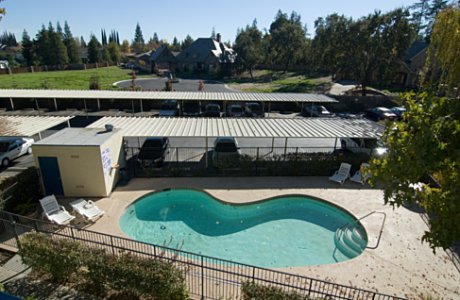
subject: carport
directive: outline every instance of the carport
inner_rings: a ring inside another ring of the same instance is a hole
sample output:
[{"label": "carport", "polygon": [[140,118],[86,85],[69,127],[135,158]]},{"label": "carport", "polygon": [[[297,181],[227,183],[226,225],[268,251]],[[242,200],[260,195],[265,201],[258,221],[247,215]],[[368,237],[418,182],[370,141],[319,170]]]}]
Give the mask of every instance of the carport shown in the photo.
[{"label": "carport", "polygon": [[140,111],[143,112],[142,100],[167,100],[174,99],[180,101],[182,106],[183,101],[189,100],[212,101],[223,101],[224,105],[223,110],[226,111],[226,105],[228,101],[257,102],[261,102],[265,112],[265,103],[268,102],[268,111],[271,112],[271,102],[293,102],[300,103],[302,111],[305,104],[311,104],[312,106],[316,103],[334,103],[339,101],[322,94],[294,93],[251,93],[223,92],[202,92],[198,91],[192,92],[146,91],[138,92],[128,91],[90,90],[20,90],[6,89],[0,91],[0,98],[9,98],[11,109],[14,110],[14,98],[27,98],[34,99],[38,111],[39,109],[37,99],[53,99],[56,112],[58,109],[59,105],[57,100],[64,99],[84,99],[85,111],[87,106],[86,99],[92,99],[97,101],[98,110],[100,110],[100,100],[105,99],[114,100],[118,99],[131,100],[133,115],[134,117],[134,100],[139,101],[140,107]]},{"label": "carport", "polygon": [[30,137],[38,134],[40,140],[42,139],[41,132],[66,122],[69,128],[70,124],[69,120],[73,118],[73,116],[60,117],[52,116],[0,116],[0,137]]},{"label": "carport", "polygon": [[270,118],[264,119],[242,118],[156,118],[134,117],[104,117],[90,125],[86,128],[104,128],[106,124],[111,124],[116,128],[122,130],[123,137],[155,137],[206,138],[206,168],[208,160],[208,138],[226,137],[243,138],[273,138],[285,138],[284,154],[286,155],[288,138],[335,138],[337,143],[337,138],[379,138],[384,132],[384,126],[364,119],[321,118],[317,119],[304,119]]}]

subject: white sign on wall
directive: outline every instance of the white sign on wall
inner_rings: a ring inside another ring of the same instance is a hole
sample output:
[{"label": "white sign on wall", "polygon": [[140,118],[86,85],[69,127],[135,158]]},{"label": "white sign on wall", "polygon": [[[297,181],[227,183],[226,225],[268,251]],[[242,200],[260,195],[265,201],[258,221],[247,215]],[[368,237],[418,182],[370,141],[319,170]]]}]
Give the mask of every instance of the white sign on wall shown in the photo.
[{"label": "white sign on wall", "polygon": [[112,164],[110,150],[108,147],[107,149],[103,150],[102,153],[102,161],[104,173],[105,176],[109,171],[110,173],[111,167],[112,169]]}]

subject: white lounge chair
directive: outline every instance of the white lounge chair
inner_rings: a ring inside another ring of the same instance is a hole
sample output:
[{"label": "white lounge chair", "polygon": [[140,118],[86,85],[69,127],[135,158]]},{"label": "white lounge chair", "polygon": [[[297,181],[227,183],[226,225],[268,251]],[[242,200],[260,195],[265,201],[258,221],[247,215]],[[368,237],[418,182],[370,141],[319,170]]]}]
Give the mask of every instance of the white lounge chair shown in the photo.
[{"label": "white lounge chair", "polygon": [[351,164],[346,163],[342,163],[339,170],[335,172],[333,176],[329,178],[332,182],[333,181],[340,183],[342,186],[345,181],[345,180],[349,178],[350,174]]},{"label": "white lounge chair", "polygon": [[363,186],[369,178],[370,177],[370,173],[368,172],[363,178],[361,168],[368,168],[371,166],[367,163],[362,163],[360,171],[359,169],[350,179],[350,180],[355,182],[357,183],[361,183]]},{"label": "white lounge chair", "polygon": [[69,214],[64,207],[59,205],[54,195],[50,195],[52,196],[47,196],[40,200],[39,200],[45,214],[50,221],[59,225],[65,225],[71,222],[75,217]]},{"label": "white lounge chair", "polygon": [[88,201],[83,200],[85,199],[80,199],[75,201],[70,203],[70,204],[74,211],[78,212],[83,218],[85,222],[92,221],[102,216],[105,212],[100,210],[94,203],[94,202],[90,200]]}]

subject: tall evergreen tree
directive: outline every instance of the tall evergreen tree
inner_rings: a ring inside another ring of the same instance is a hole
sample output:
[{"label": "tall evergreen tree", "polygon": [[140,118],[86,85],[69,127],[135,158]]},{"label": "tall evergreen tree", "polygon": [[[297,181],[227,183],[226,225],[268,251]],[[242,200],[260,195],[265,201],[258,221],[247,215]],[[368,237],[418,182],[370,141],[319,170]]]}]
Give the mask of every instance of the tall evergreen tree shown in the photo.
[{"label": "tall evergreen tree", "polygon": [[118,46],[120,46],[120,42],[118,32],[116,33],[117,37],[117,42]]},{"label": "tall evergreen tree", "polygon": [[29,66],[32,65],[33,49],[33,44],[26,30],[24,29],[22,37],[22,53]]},{"label": "tall evergreen tree", "polygon": [[60,25],[59,21],[57,22],[56,31],[59,35],[62,41],[63,39],[64,41],[64,35],[62,27]]},{"label": "tall evergreen tree", "polygon": [[133,44],[134,51],[137,53],[141,53],[143,52],[145,47],[145,42],[142,33],[139,23],[137,23],[135,31],[135,34]]},{"label": "tall evergreen tree", "polygon": [[0,44],[2,44],[8,46],[12,46],[14,47],[18,45],[16,40],[15,35],[5,30],[3,34],[1,35],[0,36]]},{"label": "tall evergreen tree", "polygon": [[174,37],[172,45],[172,51],[180,51],[181,49],[181,47],[176,37]]},{"label": "tall evergreen tree", "polygon": [[50,46],[49,35],[44,25],[42,25],[42,29],[37,33],[34,41],[34,45],[35,51],[37,55],[37,59],[44,65],[48,65],[52,63]]},{"label": "tall evergreen tree", "polygon": [[181,49],[182,51],[192,44],[194,42],[193,37],[192,39],[190,35],[187,35],[183,42],[181,44]]},{"label": "tall evergreen tree", "polygon": [[66,20],[64,26],[64,32],[63,37],[64,35],[63,42],[67,49],[68,59],[69,57],[69,63],[74,64],[81,64],[81,60],[80,55],[78,49],[78,45],[77,45],[75,40],[73,37],[68,24]]},{"label": "tall evergreen tree", "polygon": [[121,60],[121,56],[120,49],[116,41],[111,41],[108,46],[108,50],[110,54],[111,60],[112,61],[116,62]]},{"label": "tall evergreen tree", "polygon": [[91,63],[100,62],[99,47],[100,49],[101,45],[97,39],[94,35],[91,35],[90,41],[88,44],[88,54],[89,62]]},{"label": "tall evergreen tree", "polygon": [[51,33],[55,31],[53,26],[51,22],[50,20],[48,28],[48,32]]},{"label": "tall evergreen tree", "polygon": [[159,43],[159,38],[156,32],[154,32],[153,39],[153,40],[155,43]]},{"label": "tall evergreen tree", "polygon": [[87,47],[87,45],[82,35],[80,38],[80,47]]},{"label": "tall evergreen tree", "polygon": [[211,36],[212,38],[216,38],[215,27],[212,28],[212,32]]},{"label": "tall evergreen tree", "polygon": [[112,60],[111,57],[108,47],[108,45],[104,45],[102,51],[102,59],[105,61],[110,61]]},{"label": "tall evergreen tree", "polygon": [[51,63],[55,65],[67,64],[69,61],[68,55],[67,53],[67,49],[62,40],[58,32],[49,32],[49,48],[51,52]]}]

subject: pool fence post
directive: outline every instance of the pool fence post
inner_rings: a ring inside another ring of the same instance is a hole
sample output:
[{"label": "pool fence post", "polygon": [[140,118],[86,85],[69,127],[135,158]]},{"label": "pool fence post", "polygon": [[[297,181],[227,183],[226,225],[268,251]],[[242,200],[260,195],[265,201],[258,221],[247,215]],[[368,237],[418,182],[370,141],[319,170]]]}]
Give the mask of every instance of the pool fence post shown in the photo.
[{"label": "pool fence post", "polygon": [[255,267],[253,267],[253,273],[252,280],[253,278],[253,283],[255,283]]},{"label": "pool fence post", "polygon": [[205,143],[206,147],[205,152],[205,162],[206,160],[205,166],[206,170],[208,167],[208,137],[206,137],[206,141]]},{"label": "pool fence post", "polygon": [[203,262],[204,258],[205,257],[201,256],[201,280],[202,288],[201,295],[201,299],[204,299],[204,269]]},{"label": "pool fence post", "polygon": [[176,160],[177,168],[179,171],[179,147],[176,147]]},{"label": "pool fence post", "polygon": [[256,175],[258,175],[258,169],[259,155],[259,147],[257,147],[257,151],[256,162]]},{"label": "pool fence post", "polygon": [[19,237],[17,232],[16,223],[14,220],[11,223],[12,228],[13,226],[13,231],[15,239],[16,239],[17,246],[19,249]]},{"label": "pool fence post", "polygon": [[308,293],[308,297],[309,297],[311,293],[312,285],[313,280],[311,278],[310,280],[310,284]]},{"label": "pool fence post", "polygon": [[74,232],[73,231],[73,227],[70,227],[72,236],[72,238],[75,242]]},{"label": "pool fence post", "polygon": [[111,246],[113,255],[114,254],[115,254],[113,242],[113,238],[114,237],[110,236]]}]

